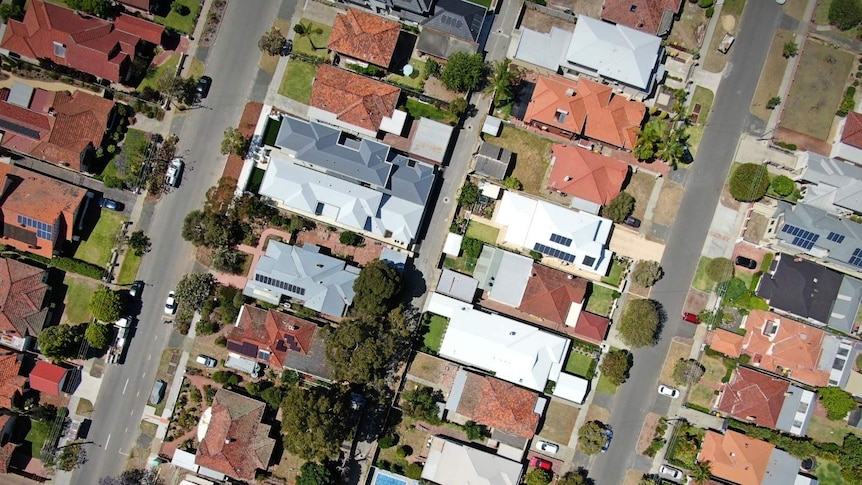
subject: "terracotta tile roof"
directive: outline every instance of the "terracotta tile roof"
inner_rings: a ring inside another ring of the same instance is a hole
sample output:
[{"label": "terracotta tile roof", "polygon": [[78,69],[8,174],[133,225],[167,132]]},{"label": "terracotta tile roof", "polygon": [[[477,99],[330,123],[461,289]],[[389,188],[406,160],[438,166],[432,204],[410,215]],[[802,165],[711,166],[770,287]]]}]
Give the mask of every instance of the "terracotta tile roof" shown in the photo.
[{"label": "terracotta tile roof", "polygon": [[13,259],[0,258],[0,331],[9,334],[15,334],[20,337],[37,336],[41,331],[47,315],[46,297],[50,288],[45,282],[46,271]]},{"label": "terracotta tile roof", "polygon": [[[24,388],[27,383],[27,378],[20,375],[23,357],[23,355],[13,351],[0,349],[0,408],[12,409],[18,399],[24,392]],[[0,420],[0,432],[3,428],[4,424]]]},{"label": "terracotta tile roof", "polygon": [[557,127],[596,140],[618,147],[632,149],[637,139],[636,131],[644,120],[647,108],[642,103],[628,100],[615,94],[611,87],[585,79],[574,81],[558,76],[551,77],[538,77],[535,88],[524,118],[525,123],[537,122]]},{"label": "terracotta tile roof", "polygon": [[862,148],[862,113],[854,112],[849,113],[845,120],[845,122],[841,137],[841,142],[848,145],[858,148]]},{"label": "terracotta tile roof", "polygon": [[548,180],[548,187],[572,196],[605,206],[618,195],[628,174],[629,167],[627,163],[579,147],[559,144],[554,144],[551,151],[555,161]]},{"label": "terracotta tile roof", "polygon": [[378,130],[383,118],[393,114],[400,96],[400,89],[390,85],[339,68],[324,64],[319,66],[312,90],[310,106],[335,114],[338,120],[369,130]]},{"label": "terracotta tile roof", "polygon": [[347,13],[338,15],[335,20],[327,47],[332,51],[384,68],[388,68],[397,43],[400,32],[400,23],[364,11],[353,9],[348,9]]},{"label": "terracotta tile roof", "polygon": [[744,338],[742,335],[722,329],[717,329],[709,333],[708,337],[709,347],[714,350],[732,358],[736,358],[740,356]]},{"label": "terracotta tile roof", "polygon": [[265,408],[264,403],[221,388],[214,397],[212,406],[204,412],[210,414],[210,418],[196,455],[195,463],[241,480],[254,480],[257,469],[267,469],[276,440],[268,437],[272,426],[261,423]]},{"label": "terracotta tile roof", "polygon": [[604,0],[602,8],[601,18],[607,21],[628,26],[634,29],[655,35],[657,34],[664,12],[669,11],[675,14],[680,12],[683,0]]},{"label": "terracotta tile roof", "polygon": [[711,430],[706,433],[697,461],[709,461],[711,465],[711,472],[713,476],[727,480],[740,485],[760,485],[767,469],[774,445],[748,437],[734,431],[727,431],[724,435]]},{"label": "terracotta tile roof", "polygon": [[579,315],[574,331],[574,335],[579,338],[597,344],[601,344],[607,336],[610,322],[608,318],[593,314],[588,312],[582,311]]},{"label": "terracotta tile roof", "polygon": [[738,419],[774,429],[775,427],[789,387],[788,382],[745,367],[737,367],[733,374],[729,383],[725,384],[717,405],[717,409]]},{"label": "terracotta tile roof", "polygon": [[534,436],[540,417],[534,410],[537,404],[538,394],[533,391],[515,386],[514,384],[491,377],[468,372],[463,393],[460,399],[456,412],[474,421],[501,431],[529,439]]},{"label": "terracotta tile roof", "polygon": [[587,283],[584,279],[575,277],[563,272],[549,267],[534,263],[532,267],[532,272],[524,292],[519,310],[544,319],[560,324],[565,324],[571,305],[575,303],[582,303],[586,292]]},{"label": "terracotta tile roof", "polygon": [[[17,445],[7,441],[7,442],[0,441],[0,473],[9,473],[9,467],[13,453],[17,447]],[[9,421],[14,419],[14,415],[5,414],[0,416],[0,434],[8,424],[9,426]]]},{"label": "terracotta tile roof", "polygon": [[[829,372],[818,368],[823,349],[823,343],[826,335],[822,330],[767,311],[753,310],[746,319],[746,332],[741,350],[752,357],[752,363],[759,363],[760,368],[779,374],[784,374],[789,378],[815,386],[824,387],[829,383]],[[769,334],[776,324],[778,329],[770,338]]]},{"label": "terracotta tile roof", "polygon": [[31,371],[29,376],[30,382],[30,387],[35,390],[54,396],[58,396],[60,392],[60,385],[69,370],[46,361],[38,361]]},{"label": "terracotta tile roof", "polygon": [[152,0],[116,0],[122,4],[134,8],[145,11],[149,11],[151,6]]},{"label": "terracotta tile roof", "polygon": [[160,45],[165,31],[165,27],[150,21],[129,15],[121,14],[114,21],[114,27],[119,30],[140,38],[155,45]]},{"label": "terracotta tile roof", "polygon": [[233,341],[237,346],[249,349],[254,348],[253,355],[247,355],[256,359],[260,349],[270,353],[267,363],[276,368],[282,368],[287,363],[290,353],[308,354],[312,347],[317,326],[313,323],[294,316],[272,310],[265,310],[249,305],[244,305],[238,318],[237,324],[228,335],[228,343],[230,347]]}]

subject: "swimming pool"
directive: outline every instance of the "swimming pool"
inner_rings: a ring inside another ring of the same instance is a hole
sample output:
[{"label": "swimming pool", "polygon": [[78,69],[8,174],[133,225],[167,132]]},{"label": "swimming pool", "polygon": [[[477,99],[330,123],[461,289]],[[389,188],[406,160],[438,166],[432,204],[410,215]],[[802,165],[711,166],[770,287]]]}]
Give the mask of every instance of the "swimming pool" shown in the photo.
[{"label": "swimming pool", "polygon": [[407,485],[406,481],[395,478],[378,472],[375,481],[375,485]]}]

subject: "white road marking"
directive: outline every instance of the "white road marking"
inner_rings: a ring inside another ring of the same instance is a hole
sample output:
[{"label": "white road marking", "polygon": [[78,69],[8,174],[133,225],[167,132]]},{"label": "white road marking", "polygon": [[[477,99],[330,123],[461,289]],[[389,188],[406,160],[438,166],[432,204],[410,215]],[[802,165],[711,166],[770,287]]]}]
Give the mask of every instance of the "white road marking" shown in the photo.
[{"label": "white road marking", "polygon": [[129,382],[129,378],[127,378],[127,380],[125,384],[123,389],[122,394],[125,394]]},{"label": "white road marking", "polygon": [[107,451],[108,445],[109,443],[111,438],[111,434],[109,434],[105,443],[105,448]]},{"label": "white road marking", "polygon": [[152,357],[152,354],[148,354],[147,362],[148,361],[150,361]]}]

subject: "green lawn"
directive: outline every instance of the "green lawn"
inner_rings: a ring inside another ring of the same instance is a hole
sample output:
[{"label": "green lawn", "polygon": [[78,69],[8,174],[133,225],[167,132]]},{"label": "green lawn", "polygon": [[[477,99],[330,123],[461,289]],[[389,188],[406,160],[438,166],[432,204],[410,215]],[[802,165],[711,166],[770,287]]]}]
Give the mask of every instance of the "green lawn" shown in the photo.
[{"label": "green lawn", "polygon": [[439,352],[445,332],[449,321],[447,318],[437,315],[431,315],[428,330],[423,337],[424,346],[435,353]]},{"label": "green lawn", "polygon": [[568,373],[574,374],[583,377],[587,377],[593,365],[593,359],[586,355],[575,350],[572,350],[569,355],[569,358],[566,365],[565,370]]},{"label": "green lawn", "polygon": [[161,78],[164,74],[165,71],[172,73],[172,74],[176,72],[177,67],[181,54],[177,53],[171,56],[162,64],[156,67],[151,67],[147,72],[144,78],[138,86],[137,91],[142,91],[146,87],[158,90],[155,84],[156,80]]},{"label": "green lawn", "polygon": [[407,111],[414,119],[425,118],[451,125],[457,124],[457,118],[450,113],[440,109],[433,105],[419,101],[413,98],[408,98],[405,106]]},{"label": "green lawn", "polygon": [[688,395],[688,402],[692,403],[707,409],[711,408],[715,398],[714,390],[702,384],[695,384],[692,388]]},{"label": "green lawn", "polygon": [[844,420],[832,421],[825,417],[822,417],[814,415],[811,419],[807,433],[807,436],[814,440],[824,442],[830,442],[838,444],[842,444],[845,436],[850,433],[856,434],[858,436],[862,436],[862,430],[849,426]]},{"label": "green lawn", "polygon": [[109,262],[112,248],[121,225],[127,218],[121,214],[116,212],[106,210],[102,210],[98,222],[86,241],[81,241],[74,257],[94,264],[100,266],[104,266]]},{"label": "green lawn", "polygon": [[25,438],[25,441],[32,443],[31,452],[31,457],[39,459],[40,457],[40,452],[51,431],[53,423],[47,423],[40,421],[30,419],[30,429]]},{"label": "green lawn", "polygon": [[707,292],[711,292],[714,286],[714,282],[706,275],[706,268],[711,259],[705,256],[700,258],[692,285],[696,289]]},{"label": "green lawn", "polygon": [[331,26],[319,23],[307,19],[303,19],[299,22],[308,28],[310,35],[306,36],[295,35],[293,41],[293,52],[308,56],[326,56],[328,52],[327,47],[328,41],[332,30]]},{"label": "green lawn", "polygon": [[462,257],[454,258],[448,255],[445,259],[443,265],[444,268],[453,270],[467,274],[472,275],[478,259],[468,257],[462,254]]},{"label": "green lawn", "polygon": [[423,91],[424,83],[427,78],[426,65],[425,61],[413,58],[410,60],[410,64],[414,69],[412,76],[406,76],[394,74],[390,74],[388,77],[389,80],[398,84],[404,85],[416,91],[421,92]]},{"label": "green lawn", "polygon": [[256,194],[260,188],[263,179],[265,174],[265,170],[255,167],[252,172],[247,185],[246,190]]},{"label": "green lawn", "polygon": [[619,387],[610,382],[608,378],[604,375],[600,375],[596,388],[598,392],[600,392],[611,395],[615,394],[618,388]]},{"label": "green lawn", "polygon": [[200,11],[202,3],[198,0],[173,0],[172,5],[177,4],[185,6],[188,10],[187,15],[181,15],[172,8],[166,17],[154,16],[155,22],[181,33],[189,34],[193,32],[196,20]]},{"label": "green lawn", "polygon": [[614,290],[607,288],[603,286],[590,283],[591,288],[591,292],[586,306],[586,310],[597,315],[605,316],[609,316],[613,300],[619,296],[619,293]]},{"label": "green lawn", "polygon": [[689,105],[689,115],[696,104],[700,104],[701,108],[699,114],[697,123],[690,126],[686,131],[689,136],[688,145],[692,155],[696,155],[697,149],[703,134],[709,112],[711,108],[714,99],[714,95],[712,91],[701,86],[696,86],[696,88]]},{"label": "green lawn", "polygon": [[89,309],[89,304],[93,294],[98,287],[97,283],[82,277],[67,274],[64,283],[67,287],[65,298],[65,307],[64,312],[65,320],[71,325],[75,325],[85,323],[89,323],[92,319],[92,315]]},{"label": "green lawn", "polygon": [[485,7],[490,8],[493,1],[494,0],[471,0],[471,2]]},{"label": "green lawn", "polygon": [[612,265],[607,276],[603,277],[601,281],[604,283],[609,284],[618,288],[622,280],[622,276],[625,269],[626,265],[621,262],[618,258],[613,258]]},{"label": "green lawn", "polygon": [[116,281],[118,285],[130,285],[136,278],[138,269],[142,260],[142,256],[136,256],[132,250],[127,250],[124,256],[122,264]]},{"label": "green lawn", "polygon": [[846,483],[841,474],[841,469],[837,463],[825,460],[818,459],[816,468],[815,468],[814,473],[818,479],[820,485],[843,485]]},{"label": "green lawn", "polygon": [[293,59],[289,61],[279,88],[278,93],[284,96],[306,104],[310,103],[313,79],[316,75],[317,67],[313,64],[306,62]]},{"label": "green lawn", "polygon": [[468,225],[466,233],[466,237],[469,237],[477,239],[489,245],[495,245],[498,237],[499,229],[488,225],[471,220]]}]

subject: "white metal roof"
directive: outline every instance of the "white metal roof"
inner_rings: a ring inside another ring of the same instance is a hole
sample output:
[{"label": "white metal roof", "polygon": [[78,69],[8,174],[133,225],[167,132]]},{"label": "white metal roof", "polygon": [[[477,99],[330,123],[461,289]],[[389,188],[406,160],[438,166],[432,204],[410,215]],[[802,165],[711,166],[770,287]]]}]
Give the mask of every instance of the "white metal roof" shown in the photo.
[{"label": "white metal roof", "polygon": [[558,378],[553,393],[554,396],[579,404],[583,403],[588,393],[589,381],[581,377],[565,373],[561,373]]}]

